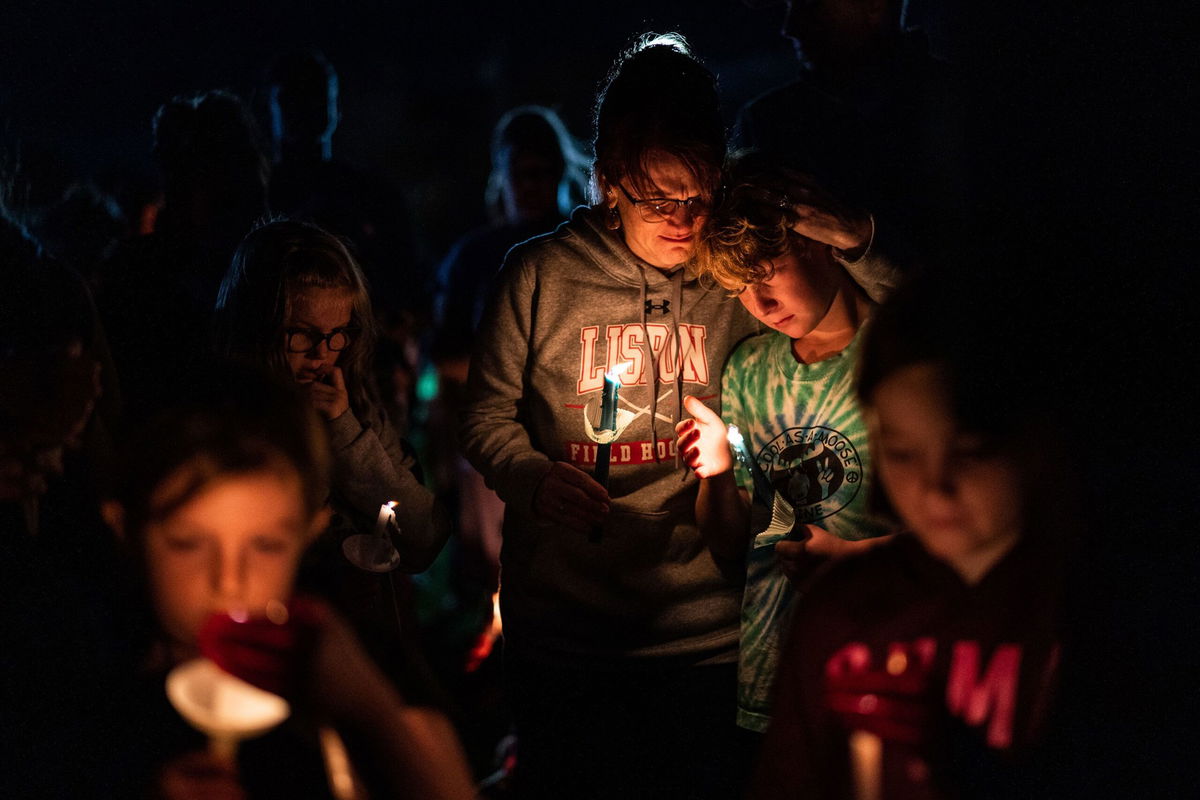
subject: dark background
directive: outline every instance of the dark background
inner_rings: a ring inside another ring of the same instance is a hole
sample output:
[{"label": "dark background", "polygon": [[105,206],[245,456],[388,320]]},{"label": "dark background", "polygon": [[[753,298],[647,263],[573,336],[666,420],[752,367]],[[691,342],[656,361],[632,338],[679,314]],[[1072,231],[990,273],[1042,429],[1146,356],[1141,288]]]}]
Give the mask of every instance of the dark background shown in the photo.
[{"label": "dark background", "polygon": [[[10,148],[19,141],[20,176],[15,204],[45,205],[73,179],[88,176],[103,183],[130,171],[152,178],[150,121],[159,104],[174,95],[228,87],[250,102],[266,133],[265,69],[275,55],[302,46],[322,49],[340,74],[342,121],[334,137],[334,156],[381,176],[405,196],[429,258],[439,256],[452,240],[483,219],[482,193],[489,167],[487,143],[492,125],[507,108],[532,101],[558,109],[573,134],[585,143],[591,136],[591,108],[598,85],[618,51],[641,31],[682,31],[719,79],[728,122],[746,100],[793,77],[798,68],[789,42],[779,35],[783,4],[751,9],[737,0],[674,0],[655,2],[336,3],[271,0],[183,3],[119,0],[104,3],[16,0],[0,11],[0,121]],[[909,19],[927,23],[937,51],[952,55],[962,40],[938,0],[913,1]]]},{"label": "dark background", "polygon": [[[1107,796],[1118,787],[1141,786],[1129,796],[1182,796],[1196,791],[1193,743],[1199,715],[1193,665],[1199,605],[1195,381],[1197,232],[1200,228],[1197,45],[1188,4],[913,1],[909,21],[926,24],[933,50],[959,63],[973,90],[967,101],[971,238],[980,259],[953,265],[1001,285],[1021,284],[1029,302],[1013,309],[1014,326],[1038,315],[1069,362],[1047,363],[1030,351],[1029,362],[1075,402],[1063,422],[1085,468],[1090,537],[1076,570],[1081,655],[1065,667],[1064,732],[1087,746],[1063,752],[1059,773],[1089,796]],[[382,177],[405,196],[428,259],[439,257],[452,240],[482,221],[489,130],[506,107],[532,101],[556,107],[579,139],[590,139],[590,110],[598,83],[621,46],[645,30],[679,30],[719,77],[728,122],[745,100],[792,77],[797,69],[790,46],[778,33],[783,7],[750,8],[735,0],[676,0],[648,3],[290,3],[279,0],[181,4],[141,2],[82,3],[9,1],[0,10],[0,137],[6,146],[0,173],[17,174],[14,206],[48,204],[72,179],[150,173],[150,120],[156,108],[172,95],[227,87],[247,98],[262,119],[264,69],[274,55],[295,47],[322,48],[341,75],[343,119],[334,140],[334,155]]]}]

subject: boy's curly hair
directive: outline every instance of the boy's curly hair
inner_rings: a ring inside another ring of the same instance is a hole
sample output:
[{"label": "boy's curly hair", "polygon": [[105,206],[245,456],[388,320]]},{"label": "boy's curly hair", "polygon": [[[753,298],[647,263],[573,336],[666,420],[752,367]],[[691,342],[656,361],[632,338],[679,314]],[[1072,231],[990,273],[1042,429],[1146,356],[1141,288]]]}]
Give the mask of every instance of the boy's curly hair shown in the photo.
[{"label": "boy's curly hair", "polygon": [[805,251],[815,243],[791,230],[796,218],[785,190],[786,182],[778,167],[761,154],[751,152],[734,156],[727,165],[725,186],[702,235],[692,267],[699,277],[711,279],[735,295],[746,286],[770,279],[773,273],[772,261],[800,249]]}]

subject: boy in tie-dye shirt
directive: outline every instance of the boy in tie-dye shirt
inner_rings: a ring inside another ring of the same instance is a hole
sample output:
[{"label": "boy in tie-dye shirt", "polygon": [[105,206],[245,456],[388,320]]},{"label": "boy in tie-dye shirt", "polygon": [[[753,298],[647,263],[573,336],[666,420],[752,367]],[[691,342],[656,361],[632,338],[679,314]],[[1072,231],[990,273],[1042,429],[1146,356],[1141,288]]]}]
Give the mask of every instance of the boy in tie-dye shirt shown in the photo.
[{"label": "boy in tie-dye shirt", "polygon": [[[741,627],[738,725],[761,733],[766,728],[781,634],[795,594],[793,586],[824,560],[868,546],[865,541],[890,532],[867,511],[868,442],[866,426],[855,395],[855,367],[860,341],[875,304],[846,270],[870,277],[891,269],[869,253],[874,221],[842,211],[809,188],[801,203],[780,195],[772,185],[777,174],[752,158],[731,166],[728,197],[711,219],[696,268],[736,294],[750,312],[772,330],[746,340],[732,354],[722,375],[723,419],[692,397],[684,402],[693,419],[678,424],[679,451],[701,479],[696,515],[715,558],[736,567],[744,563],[746,578]],[[748,455],[760,471],[758,491],[748,467],[732,457],[726,438],[726,424],[738,426]],[[819,239],[846,242],[841,249],[796,232],[823,225]]]}]

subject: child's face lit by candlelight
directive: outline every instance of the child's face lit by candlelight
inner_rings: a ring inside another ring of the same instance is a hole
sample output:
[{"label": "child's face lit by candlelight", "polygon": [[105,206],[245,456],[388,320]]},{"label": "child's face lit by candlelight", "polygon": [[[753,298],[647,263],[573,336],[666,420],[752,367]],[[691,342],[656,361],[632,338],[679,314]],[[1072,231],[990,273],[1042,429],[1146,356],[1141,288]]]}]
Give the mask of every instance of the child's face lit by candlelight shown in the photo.
[{"label": "child's face lit by candlelight", "polygon": [[745,286],[738,297],[745,308],[762,323],[794,339],[799,339],[813,332],[827,315],[839,285],[834,271],[841,268],[831,260],[826,248],[796,245],[783,256],[771,262],[773,270],[770,277],[762,282]]},{"label": "child's face lit by candlelight", "polygon": [[[262,616],[271,601],[287,602],[301,555],[315,527],[305,512],[300,477],[291,471],[266,470],[240,475],[222,476],[212,481],[163,520],[149,524],[144,533],[145,557],[153,603],[161,624],[175,642],[192,645],[204,621],[214,612],[239,612]],[[192,480],[193,473],[185,468],[168,480],[158,491],[160,502],[169,502],[170,494]]]},{"label": "child's face lit by candlelight", "polygon": [[873,396],[870,417],[880,478],[888,498],[904,523],[914,532],[928,551],[964,572],[974,574],[986,569],[1013,546],[1021,531],[1023,494],[1020,467],[1014,455],[977,434],[959,428],[944,375],[936,364],[924,363],[901,368],[880,382]]},{"label": "child's face lit by candlelight", "polygon": [[[309,287],[290,295],[288,313],[284,323],[284,329],[306,329],[327,335],[337,329],[350,326],[352,317],[353,295],[348,289]],[[289,369],[294,379],[300,383],[309,383],[315,380],[322,380],[336,364],[342,352],[329,350],[328,341],[322,341],[308,351],[296,353],[288,350],[285,340],[282,344]]]}]

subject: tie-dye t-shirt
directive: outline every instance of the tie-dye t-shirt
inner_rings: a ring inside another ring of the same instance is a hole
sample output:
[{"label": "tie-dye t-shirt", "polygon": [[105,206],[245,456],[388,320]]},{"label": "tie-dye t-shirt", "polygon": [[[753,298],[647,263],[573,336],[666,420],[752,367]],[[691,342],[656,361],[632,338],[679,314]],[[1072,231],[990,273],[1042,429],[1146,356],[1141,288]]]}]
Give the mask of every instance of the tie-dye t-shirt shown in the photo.
[{"label": "tie-dye t-shirt", "polygon": [[[723,421],[739,426],[749,451],[778,494],[793,507],[795,525],[814,524],[843,539],[854,541],[883,535],[889,531],[867,513],[865,477],[869,474],[867,431],[855,392],[855,368],[865,325],[839,355],[811,364],[801,364],[792,355],[791,338],[774,331],[748,339],[731,356],[722,377]],[[753,538],[747,557],[747,577],[742,610],[740,655],[738,725],[753,730],[764,731],[768,723],[771,689],[778,660],[782,632],[794,593],[775,560],[774,543],[790,534],[780,523],[781,504],[775,503],[774,524]],[[739,463],[735,464],[735,478],[739,486],[752,494],[751,474]],[[753,517],[762,521],[766,510],[757,510]]]}]

